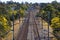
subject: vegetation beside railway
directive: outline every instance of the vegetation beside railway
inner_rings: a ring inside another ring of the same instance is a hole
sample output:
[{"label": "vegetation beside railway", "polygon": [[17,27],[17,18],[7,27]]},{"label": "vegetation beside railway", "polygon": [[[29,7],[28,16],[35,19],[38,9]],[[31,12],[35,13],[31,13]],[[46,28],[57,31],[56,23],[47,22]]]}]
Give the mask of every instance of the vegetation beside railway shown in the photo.
[{"label": "vegetation beside railway", "polygon": [[60,40],[59,36],[60,38],[60,3],[56,2],[58,1],[54,1],[51,3],[42,3],[40,6],[40,11],[39,12],[36,16],[43,18],[47,23],[48,21],[48,24],[53,28],[53,32],[54,36],[58,39],[56,40]]},{"label": "vegetation beside railway", "polygon": [[39,3],[41,4],[35,3],[34,4],[30,3],[30,4],[26,2],[27,3],[23,3],[22,1],[22,3],[10,1],[5,2],[7,3],[1,2],[0,3],[0,37],[4,38],[7,33],[11,30],[12,24],[11,26],[11,21],[13,21],[21,17],[24,17],[25,16],[25,12],[30,6],[34,6],[32,7],[36,8],[40,10],[39,13],[38,12],[36,16],[43,18],[47,23],[48,21],[48,23],[53,29],[54,30],[53,33],[57,39],[58,40],[60,40],[59,36],[60,38],[60,3],[56,2],[58,1],[54,1],[51,3]]},{"label": "vegetation beside railway", "polygon": [[24,3],[15,2],[11,1],[7,1],[6,3],[4,2],[0,2],[0,38],[5,38],[6,36],[9,32],[9,31],[13,30],[10,28],[12,28],[11,21],[13,22],[15,20],[25,16],[25,12],[29,6],[29,5],[26,1],[25,5]]}]

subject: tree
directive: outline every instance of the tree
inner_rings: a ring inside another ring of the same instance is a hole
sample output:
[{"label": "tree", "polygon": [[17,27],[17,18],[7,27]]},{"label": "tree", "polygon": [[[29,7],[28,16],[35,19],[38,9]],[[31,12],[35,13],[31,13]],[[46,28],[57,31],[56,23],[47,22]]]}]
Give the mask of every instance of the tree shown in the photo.
[{"label": "tree", "polygon": [[8,21],[4,16],[0,15],[0,34],[3,38],[5,35],[4,34],[9,31],[10,31],[10,26]]},{"label": "tree", "polygon": [[56,40],[60,40],[59,36],[60,38],[60,18],[56,17],[54,17],[51,21],[51,27],[53,28],[53,32],[54,36],[58,39]]},{"label": "tree", "polygon": [[7,32],[11,30],[10,28],[11,28],[10,20],[8,16],[8,13],[6,9],[6,5],[2,3],[1,5],[0,3],[0,36],[3,37],[5,36]]},{"label": "tree", "polygon": [[60,28],[60,21],[59,20],[60,18],[56,17],[54,17],[51,21],[52,24],[51,25],[53,29],[58,28]]},{"label": "tree", "polygon": [[21,15],[19,16],[22,17],[26,14],[24,14],[25,10],[21,9],[17,12]]}]

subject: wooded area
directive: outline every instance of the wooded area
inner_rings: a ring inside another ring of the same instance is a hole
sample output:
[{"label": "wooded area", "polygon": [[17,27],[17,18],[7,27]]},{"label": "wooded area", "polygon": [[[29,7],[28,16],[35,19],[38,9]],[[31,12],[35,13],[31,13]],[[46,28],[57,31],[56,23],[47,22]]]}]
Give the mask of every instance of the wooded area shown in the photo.
[{"label": "wooded area", "polygon": [[[22,3],[10,1],[5,2],[7,3],[3,2],[0,2],[0,37],[3,38],[4,38],[7,33],[11,30],[12,24],[11,26],[11,21],[13,21],[21,17],[24,17],[25,15],[25,11],[28,10],[29,7],[34,6],[34,8],[40,9],[39,10],[39,13],[36,14],[37,17],[41,17],[43,19],[47,22],[49,23],[47,24],[51,24],[50,25],[53,29],[54,30],[53,33],[57,39],[58,40],[60,40],[59,36],[60,38],[60,3],[56,2],[58,1],[54,1],[51,3],[39,3],[41,4],[37,3],[34,3],[34,4],[26,2],[24,4],[22,1]],[[39,5],[39,8],[38,7]]]}]

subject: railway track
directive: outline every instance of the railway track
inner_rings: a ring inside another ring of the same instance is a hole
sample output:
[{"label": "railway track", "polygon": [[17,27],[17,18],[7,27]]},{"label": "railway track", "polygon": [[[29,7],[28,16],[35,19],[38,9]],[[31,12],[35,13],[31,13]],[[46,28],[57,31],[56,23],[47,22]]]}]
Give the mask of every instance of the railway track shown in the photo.
[{"label": "railway track", "polygon": [[[34,40],[40,40],[40,38],[38,30],[36,21],[34,16],[32,15],[34,14],[29,13],[29,14],[26,19],[25,19],[23,24],[22,27],[22,29],[21,27],[17,36],[16,40],[27,40],[27,38],[28,34],[27,36],[28,32],[29,28],[28,30],[29,25],[29,21],[31,17],[33,19],[30,21],[34,21],[32,22],[33,24],[32,23],[33,27],[33,30],[32,30],[34,33]],[[32,39],[31,38],[31,40],[32,40]]]},{"label": "railway track", "polygon": [[[48,38],[45,38],[44,34],[45,35],[43,32],[43,26],[41,18],[40,21],[36,19],[35,14],[38,12],[30,11],[28,15],[26,17],[21,28],[20,27],[19,32],[17,36],[16,40],[44,40]],[[47,34],[47,33],[46,32],[46,34]]]},{"label": "railway track", "polygon": [[40,40],[40,37],[39,32],[37,26],[35,19],[34,17],[34,26],[33,24],[34,29],[33,29],[35,36],[34,35],[35,40]]},{"label": "railway track", "polygon": [[31,22],[32,20],[33,30],[32,30],[34,33],[34,40],[40,40],[40,37],[37,25],[38,25],[36,22],[36,18],[33,12],[31,12],[30,15],[32,19]]},{"label": "railway track", "polygon": [[21,27],[17,36],[16,40],[27,40],[27,36],[29,23],[29,19],[30,15],[29,14],[27,18],[26,16],[26,20],[25,18],[23,25],[22,24],[22,29]]}]

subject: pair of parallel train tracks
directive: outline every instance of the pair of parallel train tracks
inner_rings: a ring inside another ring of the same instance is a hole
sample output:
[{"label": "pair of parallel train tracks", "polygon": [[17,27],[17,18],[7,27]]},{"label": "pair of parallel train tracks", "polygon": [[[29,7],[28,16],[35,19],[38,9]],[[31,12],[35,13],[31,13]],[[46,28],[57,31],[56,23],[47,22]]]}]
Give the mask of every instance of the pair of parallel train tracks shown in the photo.
[{"label": "pair of parallel train tracks", "polygon": [[[23,29],[19,30],[19,32],[17,36],[16,40],[27,40],[28,29],[29,25],[30,14],[29,12],[27,19],[25,19],[24,24],[23,22],[22,28]],[[37,24],[34,17],[33,21],[34,19],[34,26],[33,24],[34,30],[33,28],[34,34],[34,36],[35,40],[40,40],[39,32],[38,31]]]}]

